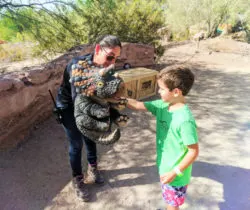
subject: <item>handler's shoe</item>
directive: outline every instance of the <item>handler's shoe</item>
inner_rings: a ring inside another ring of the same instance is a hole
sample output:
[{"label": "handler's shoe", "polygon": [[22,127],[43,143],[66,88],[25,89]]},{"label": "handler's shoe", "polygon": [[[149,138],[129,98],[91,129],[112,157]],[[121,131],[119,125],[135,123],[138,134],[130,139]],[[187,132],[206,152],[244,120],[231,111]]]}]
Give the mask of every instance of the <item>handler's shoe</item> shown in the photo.
[{"label": "handler's shoe", "polygon": [[90,196],[89,191],[86,184],[85,184],[83,179],[83,175],[79,175],[79,176],[74,177],[72,183],[73,187],[76,192],[78,198],[79,198],[85,202],[88,202],[90,200]]},{"label": "handler's shoe", "polygon": [[104,178],[101,174],[97,167],[97,165],[89,165],[91,164],[88,165],[87,176],[84,182],[90,184],[94,183],[99,184],[104,184]]}]

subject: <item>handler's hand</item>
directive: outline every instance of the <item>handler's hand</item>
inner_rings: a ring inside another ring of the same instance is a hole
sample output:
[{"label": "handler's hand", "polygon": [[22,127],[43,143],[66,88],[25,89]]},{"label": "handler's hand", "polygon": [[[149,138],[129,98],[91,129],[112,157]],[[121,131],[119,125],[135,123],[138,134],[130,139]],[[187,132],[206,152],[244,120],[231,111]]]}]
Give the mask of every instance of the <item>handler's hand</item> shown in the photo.
[{"label": "handler's hand", "polygon": [[177,174],[173,171],[169,171],[171,172],[168,172],[160,176],[160,179],[163,184],[167,184],[171,182],[175,179],[176,175]]}]

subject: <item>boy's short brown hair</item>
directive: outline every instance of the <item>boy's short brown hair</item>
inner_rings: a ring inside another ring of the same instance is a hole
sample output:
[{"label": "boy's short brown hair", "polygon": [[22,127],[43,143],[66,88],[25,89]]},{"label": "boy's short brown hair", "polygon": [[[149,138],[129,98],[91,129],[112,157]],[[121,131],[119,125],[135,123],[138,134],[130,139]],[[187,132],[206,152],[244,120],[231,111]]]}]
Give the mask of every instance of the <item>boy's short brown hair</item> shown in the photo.
[{"label": "boy's short brown hair", "polygon": [[168,88],[171,91],[176,88],[180,89],[182,92],[183,96],[187,95],[191,88],[194,82],[194,75],[190,69],[186,66],[180,65],[173,65],[168,67],[167,67],[160,71],[160,72],[157,77],[158,80],[162,80],[163,82]]}]

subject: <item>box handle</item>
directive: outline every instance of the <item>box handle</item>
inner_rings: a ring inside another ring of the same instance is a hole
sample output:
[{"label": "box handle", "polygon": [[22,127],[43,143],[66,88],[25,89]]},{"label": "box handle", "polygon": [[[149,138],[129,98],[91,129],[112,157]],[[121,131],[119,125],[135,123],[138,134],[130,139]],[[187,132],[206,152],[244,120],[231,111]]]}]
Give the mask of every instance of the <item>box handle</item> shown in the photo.
[{"label": "box handle", "polygon": [[149,81],[147,81],[143,82],[141,87],[143,88],[141,89],[147,89],[151,88],[152,82],[150,79]]},{"label": "box handle", "polygon": [[127,95],[130,97],[132,97],[133,93],[133,91],[131,90],[127,90]]}]

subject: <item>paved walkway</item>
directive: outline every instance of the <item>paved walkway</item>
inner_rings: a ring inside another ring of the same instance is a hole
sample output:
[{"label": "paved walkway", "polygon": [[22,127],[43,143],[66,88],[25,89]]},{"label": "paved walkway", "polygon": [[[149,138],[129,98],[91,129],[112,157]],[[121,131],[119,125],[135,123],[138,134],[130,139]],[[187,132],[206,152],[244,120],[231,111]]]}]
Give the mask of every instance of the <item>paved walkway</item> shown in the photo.
[{"label": "paved walkway", "polygon": [[[125,110],[131,117],[129,125],[122,130],[122,137],[119,142],[112,146],[103,146],[99,147],[100,166],[107,182],[103,187],[91,186],[92,200],[88,203],[80,202],[74,195],[70,181],[71,176],[67,156],[67,143],[62,129],[52,118],[40,125],[31,135],[26,143],[13,150],[1,153],[0,166],[1,182],[0,186],[1,210],[38,210],[43,209],[50,210],[65,209],[76,210],[80,209],[89,210],[112,210],[116,209],[123,210],[138,210],[142,209],[153,210],[165,206],[162,200],[157,171],[155,165],[155,146],[154,142],[155,134],[155,120],[150,114]],[[191,108],[197,120],[200,143],[200,156],[194,165],[192,181],[188,189],[188,199],[182,209],[197,210],[250,210],[250,162],[249,149],[250,127],[250,96],[250,70],[234,68],[226,71],[219,67],[205,66],[196,66],[195,74],[197,79],[194,87],[188,99]]]}]

